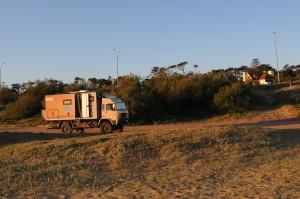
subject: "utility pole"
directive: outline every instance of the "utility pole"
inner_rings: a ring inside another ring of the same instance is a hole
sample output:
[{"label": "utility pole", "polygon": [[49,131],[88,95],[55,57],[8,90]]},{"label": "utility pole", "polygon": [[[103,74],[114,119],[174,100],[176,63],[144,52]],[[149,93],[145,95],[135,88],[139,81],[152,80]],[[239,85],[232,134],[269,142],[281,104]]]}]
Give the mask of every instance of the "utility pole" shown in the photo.
[{"label": "utility pole", "polygon": [[1,63],[0,68],[0,90],[2,87],[2,66],[6,64],[6,62],[2,62],[4,63]]},{"label": "utility pole", "polygon": [[116,83],[117,85],[116,86],[118,89],[119,83],[118,85],[119,71],[119,59],[118,61],[119,57],[118,59],[120,52],[120,51],[116,49],[113,49],[114,52],[116,56],[116,70],[117,74]]},{"label": "utility pole", "polygon": [[277,73],[277,78],[279,84],[280,82],[280,74],[279,65],[278,56],[278,52],[276,38],[276,34],[274,31],[274,38],[275,52],[276,59]]}]

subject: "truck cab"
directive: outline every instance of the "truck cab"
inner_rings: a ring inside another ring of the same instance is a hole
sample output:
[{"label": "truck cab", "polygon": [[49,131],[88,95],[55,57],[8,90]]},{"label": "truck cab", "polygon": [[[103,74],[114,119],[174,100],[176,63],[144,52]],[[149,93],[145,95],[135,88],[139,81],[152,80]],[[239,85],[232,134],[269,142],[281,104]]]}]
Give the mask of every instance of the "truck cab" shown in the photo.
[{"label": "truck cab", "polygon": [[122,100],[117,98],[113,96],[108,96],[110,97],[103,97],[101,101],[102,101],[101,106],[101,121],[107,120],[111,123],[114,128],[123,129],[123,127],[128,121],[128,111],[125,104]]}]

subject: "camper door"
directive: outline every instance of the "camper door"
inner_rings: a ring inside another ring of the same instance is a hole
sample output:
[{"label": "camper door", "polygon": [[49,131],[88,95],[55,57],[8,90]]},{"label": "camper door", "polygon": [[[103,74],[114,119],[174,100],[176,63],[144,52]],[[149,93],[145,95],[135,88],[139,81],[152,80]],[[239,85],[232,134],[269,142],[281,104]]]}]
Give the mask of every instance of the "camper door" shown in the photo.
[{"label": "camper door", "polygon": [[81,97],[82,101],[82,118],[88,118],[90,117],[90,113],[89,109],[90,110],[89,95],[88,93],[82,93],[81,95],[82,99]]}]

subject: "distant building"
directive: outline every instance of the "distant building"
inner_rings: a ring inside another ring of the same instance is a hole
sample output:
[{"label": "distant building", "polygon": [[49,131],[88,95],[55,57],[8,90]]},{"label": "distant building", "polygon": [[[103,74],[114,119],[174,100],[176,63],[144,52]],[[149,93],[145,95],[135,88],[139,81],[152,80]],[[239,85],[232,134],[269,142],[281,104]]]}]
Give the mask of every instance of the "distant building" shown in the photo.
[{"label": "distant building", "polygon": [[274,79],[274,72],[273,70],[263,71],[259,73],[257,73],[254,71],[250,69],[246,70],[248,71],[243,71],[243,82],[247,84],[262,85],[271,85],[273,83]]},{"label": "distant building", "polygon": [[243,71],[243,82],[247,84],[252,84],[255,78],[254,79],[254,74],[253,74],[249,71]]}]

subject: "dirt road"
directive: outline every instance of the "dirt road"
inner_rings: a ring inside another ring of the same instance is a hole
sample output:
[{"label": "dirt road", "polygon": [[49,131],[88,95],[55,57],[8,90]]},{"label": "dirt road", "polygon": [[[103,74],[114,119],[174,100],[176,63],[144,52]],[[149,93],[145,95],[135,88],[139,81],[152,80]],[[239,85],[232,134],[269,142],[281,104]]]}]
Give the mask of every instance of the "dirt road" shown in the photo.
[{"label": "dirt road", "polygon": [[[227,126],[231,126],[233,125],[243,127],[258,127],[274,129],[300,129],[300,119],[287,119],[285,120],[261,121],[240,120],[230,121],[204,121],[182,122],[174,124],[168,124],[148,125],[130,126],[126,126],[124,129],[125,132],[150,131],[154,130],[157,131],[161,130],[182,129],[205,128],[209,128]],[[49,129],[45,126],[29,127],[20,127],[11,125],[13,126],[0,126],[0,132],[6,132],[27,133],[25,132],[32,133],[60,133],[60,130],[54,129]],[[85,133],[95,133],[99,132],[99,129],[87,129]]]}]

